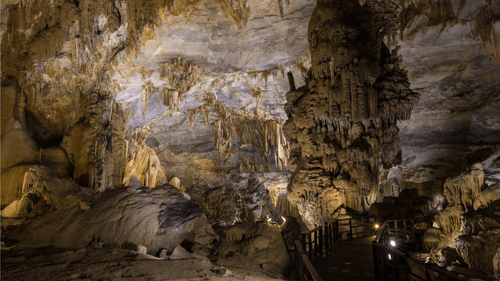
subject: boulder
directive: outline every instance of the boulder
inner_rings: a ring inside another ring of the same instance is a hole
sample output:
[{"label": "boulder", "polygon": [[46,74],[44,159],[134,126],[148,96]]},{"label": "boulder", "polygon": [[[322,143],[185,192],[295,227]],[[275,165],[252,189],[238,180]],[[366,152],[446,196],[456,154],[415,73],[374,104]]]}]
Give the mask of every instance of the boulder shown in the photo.
[{"label": "boulder", "polygon": [[498,276],[500,273],[500,228],[493,228],[495,229],[482,230],[476,235],[472,234],[459,237],[455,242],[456,249],[460,255],[469,265],[473,269],[489,275],[493,275]]},{"label": "boulder", "polygon": [[221,243],[218,254],[221,257],[229,257],[240,254],[245,256],[257,264],[263,265],[267,268],[272,268],[277,270],[281,274],[285,273],[290,261],[286,251],[286,247],[280,233],[280,227],[266,223],[244,223],[229,227],[226,232],[226,236]]},{"label": "boulder", "polygon": [[184,248],[180,245],[178,245],[171,254],[170,259],[184,259],[191,258],[191,253],[189,252]]},{"label": "boulder", "polygon": [[173,249],[183,241],[188,240],[192,243],[197,242],[204,245],[210,244],[216,237],[209,223],[197,204],[185,198],[177,188],[164,184],[156,188],[118,189],[95,194],[85,200],[91,205],[90,209],[82,210],[78,200],[84,196],[80,195],[74,199],[74,205],[64,209],[59,209],[42,217],[38,217],[27,223],[26,230],[37,229],[37,231],[24,233],[22,229],[17,232],[8,233],[14,238],[21,234],[27,236],[27,238],[49,243],[58,248],[68,248],[73,249],[85,247],[94,240],[105,242],[108,246],[129,244],[142,245],[148,249],[148,254],[155,255],[162,249]]}]

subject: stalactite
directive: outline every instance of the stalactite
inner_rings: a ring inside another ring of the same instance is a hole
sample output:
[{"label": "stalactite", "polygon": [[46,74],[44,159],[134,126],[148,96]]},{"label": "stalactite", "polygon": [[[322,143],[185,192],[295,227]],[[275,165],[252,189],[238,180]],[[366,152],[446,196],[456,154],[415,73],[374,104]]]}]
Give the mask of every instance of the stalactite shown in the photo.
[{"label": "stalactite", "polygon": [[164,88],[162,93],[163,105],[167,107],[170,113],[175,112],[179,112],[180,106],[179,108],[179,103],[181,100],[181,96],[180,96],[178,91],[170,89]]},{"label": "stalactite", "polygon": [[478,163],[479,164],[474,164],[471,168],[471,172],[462,174],[458,177],[452,178],[447,179],[444,185],[444,190],[443,194],[447,199],[450,204],[454,204],[463,206],[464,208],[472,205],[474,201],[479,195],[481,192],[481,188],[484,182],[484,174],[482,169],[482,165]]},{"label": "stalactite", "polygon": [[[480,8],[478,13],[472,18],[471,34],[474,38],[480,35],[483,42],[488,52],[489,58],[500,61],[500,30],[496,30],[497,26],[494,22],[498,22],[498,18],[497,14],[500,9],[500,1],[490,1],[490,3]],[[497,18],[495,21],[495,16]]]},{"label": "stalactite", "polygon": [[[206,123],[212,123],[214,143],[220,154],[224,155],[223,162],[227,161],[231,155],[231,146],[232,142],[238,140],[244,145],[252,145],[258,150],[259,156],[267,159],[273,156],[277,167],[281,170],[288,165],[289,146],[283,132],[283,120],[269,116],[266,112],[262,111],[257,108],[255,112],[251,112],[247,110],[235,110],[223,104],[213,96],[208,95],[202,105],[187,111],[192,125],[197,115],[204,115]],[[218,119],[213,120],[209,119],[209,112],[217,113]]]},{"label": "stalactite", "polygon": [[220,5],[225,14],[229,14],[234,20],[240,28],[245,28],[246,24],[250,17],[250,8],[247,4],[247,0],[219,0]]},{"label": "stalactite", "polygon": [[452,205],[454,206],[449,206],[445,209],[438,213],[434,218],[436,222],[443,230],[444,234],[449,234],[460,229],[461,223],[461,215],[466,212],[463,207],[459,205]]},{"label": "stalactite", "polygon": [[127,160],[127,165],[125,169],[123,180],[123,185],[129,185],[131,177],[134,176],[146,186],[153,188],[162,181],[166,181],[165,171],[155,151],[144,143],[149,132],[150,134],[151,128],[147,126],[142,128],[138,128],[131,133],[127,138],[131,148],[132,152],[131,156]]},{"label": "stalactite", "polygon": [[279,12],[282,19],[284,18],[284,8],[285,6],[289,6],[290,5],[290,1],[288,0],[278,0]]},{"label": "stalactite", "polygon": [[178,56],[167,61],[159,63],[160,71],[160,77],[167,80],[167,85],[182,94],[189,90],[190,87],[199,83],[202,79],[202,74],[203,72],[201,68],[193,62],[189,62],[186,58]]}]

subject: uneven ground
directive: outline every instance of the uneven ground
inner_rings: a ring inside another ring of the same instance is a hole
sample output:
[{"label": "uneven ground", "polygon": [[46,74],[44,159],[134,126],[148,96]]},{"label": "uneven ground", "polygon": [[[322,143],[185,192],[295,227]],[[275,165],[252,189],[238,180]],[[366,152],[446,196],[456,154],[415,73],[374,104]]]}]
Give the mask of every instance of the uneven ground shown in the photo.
[{"label": "uneven ground", "polygon": [[258,265],[251,262],[247,257],[234,257],[230,259],[221,259],[212,262],[207,258],[192,258],[176,260],[162,260],[149,255],[141,254],[135,251],[120,249],[90,249],[84,248],[73,251],[59,251],[48,248],[29,248],[15,247],[8,250],[2,250],[2,259],[1,263],[2,271],[1,280],[62,280],[102,281],[113,280],[188,280],[192,281],[213,280],[282,280],[273,273],[265,271]]}]

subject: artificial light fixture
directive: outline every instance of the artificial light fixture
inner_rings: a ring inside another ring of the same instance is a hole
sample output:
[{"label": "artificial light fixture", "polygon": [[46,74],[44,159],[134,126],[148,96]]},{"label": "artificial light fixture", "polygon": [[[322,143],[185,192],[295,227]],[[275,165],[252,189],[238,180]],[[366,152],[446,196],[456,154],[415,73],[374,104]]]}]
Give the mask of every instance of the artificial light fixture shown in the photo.
[{"label": "artificial light fixture", "polygon": [[391,255],[389,253],[388,256],[389,260],[391,260]]},{"label": "artificial light fixture", "polygon": [[390,245],[394,247],[395,245],[396,247],[396,242],[393,240],[391,240],[390,243]]},{"label": "artificial light fixture", "polygon": [[375,224],[375,228],[378,229],[379,227],[379,225],[377,224]]}]

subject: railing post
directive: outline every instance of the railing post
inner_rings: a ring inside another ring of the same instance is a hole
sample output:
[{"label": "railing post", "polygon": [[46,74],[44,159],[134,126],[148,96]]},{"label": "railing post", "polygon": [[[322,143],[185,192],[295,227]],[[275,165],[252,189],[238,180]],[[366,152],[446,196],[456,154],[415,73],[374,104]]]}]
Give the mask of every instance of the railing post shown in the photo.
[{"label": "railing post", "polygon": [[425,264],[425,269],[426,281],[433,281],[435,280],[434,275],[429,267],[429,264]]},{"label": "railing post", "polygon": [[319,240],[319,257],[323,257],[323,228],[322,226],[319,226],[319,238],[318,236]]},{"label": "railing post", "polygon": [[400,273],[398,264],[399,254],[394,250],[392,250],[393,258],[394,268],[394,272],[395,280],[400,281]]},{"label": "railing post", "polygon": [[335,235],[334,228],[334,224],[333,222],[329,225],[330,229],[330,237],[331,245],[333,246],[335,244],[334,235]]},{"label": "railing post", "polygon": [[302,245],[303,249],[302,249],[304,253],[307,253],[306,246],[307,248],[306,239],[306,235],[305,233],[301,233],[301,237]]},{"label": "railing post", "polygon": [[312,260],[313,249],[312,248],[312,233],[309,233],[308,236],[309,239],[308,240],[309,249],[307,250],[309,250],[308,253],[309,259]]},{"label": "railing post", "polygon": [[380,279],[379,261],[378,258],[378,246],[376,242],[374,241],[373,240],[372,245],[373,259],[374,267],[374,271],[376,279],[376,280]]},{"label": "railing post", "polygon": [[352,240],[353,237],[352,224],[352,219],[349,219],[350,236]]},{"label": "railing post", "polygon": [[329,225],[330,229],[330,237],[331,245],[333,246],[335,244],[334,235],[335,235],[334,228],[334,224],[333,222]]},{"label": "railing post", "polygon": [[365,234],[365,219],[363,218],[361,218],[362,234],[363,232],[362,237],[363,237],[367,236]]},{"label": "railing post", "polygon": [[325,230],[324,236],[325,238],[325,256],[329,255],[328,254],[329,244],[330,241],[329,240],[329,233],[328,224],[325,224],[324,228]]},{"label": "railing post", "polygon": [[303,280],[304,272],[303,273],[302,257],[301,258],[300,253],[297,254],[300,255],[296,258],[298,258],[299,274],[299,280],[301,281]]},{"label": "railing post", "polygon": [[406,274],[406,280],[410,280],[410,275],[409,273],[411,269],[410,270],[409,257],[411,255],[406,254],[404,258],[405,258]]},{"label": "railing post", "polygon": [[[313,257],[317,257],[318,255],[318,230],[317,228],[314,232],[314,250]],[[312,259],[311,260],[312,262]]]},{"label": "railing post", "polygon": [[335,223],[334,230],[335,228],[334,232],[335,230],[335,239],[336,241],[334,242],[338,242],[340,241],[339,237],[340,239],[339,235],[340,237],[339,232],[339,224],[337,220]]}]

